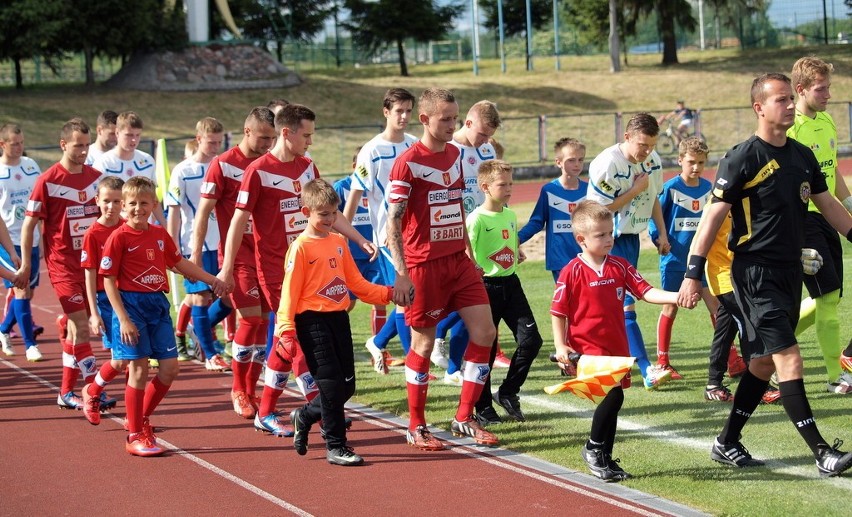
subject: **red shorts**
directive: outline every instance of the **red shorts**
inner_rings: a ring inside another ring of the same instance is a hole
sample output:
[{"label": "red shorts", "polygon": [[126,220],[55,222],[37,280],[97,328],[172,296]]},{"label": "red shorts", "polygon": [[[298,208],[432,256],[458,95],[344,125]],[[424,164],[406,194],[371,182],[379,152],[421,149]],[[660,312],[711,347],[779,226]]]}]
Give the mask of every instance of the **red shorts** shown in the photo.
[{"label": "red shorts", "polygon": [[269,306],[270,310],[277,313],[280,303],[283,281],[273,284],[263,284],[261,286],[266,302]]},{"label": "red shorts", "polygon": [[83,282],[60,281],[51,284],[58,298],[63,311],[67,315],[82,311],[88,312],[88,303],[87,305],[85,286]]},{"label": "red shorts", "polygon": [[234,277],[235,285],[234,290],[231,294],[232,303],[234,308],[239,309],[254,307],[261,307],[262,313],[270,312],[259,285],[256,268],[252,265],[235,263],[234,268]]},{"label": "red shorts", "polygon": [[449,313],[467,307],[479,305],[489,305],[489,299],[480,274],[472,260],[463,252],[443,257],[409,267],[409,274],[415,289],[414,303],[405,309],[406,323],[412,327],[433,327]]}]

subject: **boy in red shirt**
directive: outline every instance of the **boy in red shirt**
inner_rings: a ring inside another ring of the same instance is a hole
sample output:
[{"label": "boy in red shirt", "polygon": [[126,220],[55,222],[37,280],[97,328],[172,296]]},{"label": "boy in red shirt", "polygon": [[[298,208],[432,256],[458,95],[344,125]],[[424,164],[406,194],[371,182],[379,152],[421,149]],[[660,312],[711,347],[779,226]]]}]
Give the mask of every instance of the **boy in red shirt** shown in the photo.
[{"label": "boy in red shirt", "polygon": [[[107,240],[98,273],[104,276],[104,286],[114,312],[112,324],[113,334],[116,338],[113,358],[128,361],[128,381],[125,394],[129,435],[126,442],[126,452],[139,456],[157,456],[165,451],[157,445],[149,417],[168,391],[178,372],[177,350],[170,313],[171,305],[165,294],[169,288],[165,269],[174,269],[190,278],[207,282],[219,297],[227,294],[226,285],[182,256],[163,226],[149,225],[148,220],[158,202],[155,183],[138,175],[128,180],[122,188],[122,207],[128,218]],[[148,358],[158,359],[159,365],[157,376],[148,384]]]}]

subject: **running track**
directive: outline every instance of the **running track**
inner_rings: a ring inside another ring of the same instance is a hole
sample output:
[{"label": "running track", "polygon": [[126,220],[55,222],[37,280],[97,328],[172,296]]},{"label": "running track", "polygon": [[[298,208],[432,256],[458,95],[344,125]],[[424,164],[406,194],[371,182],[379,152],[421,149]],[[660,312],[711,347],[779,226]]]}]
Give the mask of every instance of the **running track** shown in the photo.
[{"label": "running track", "polygon": [[[427,453],[405,445],[403,420],[360,406],[351,406],[347,412],[355,421],[349,435],[351,445],[366,459],[366,466],[349,468],[327,464],[323,444],[315,429],[311,434],[308,454],[302,458],[294,452],[291,438],[276,439],[253,431],[251,423],[235,416],[229,404],[230,377],[206,372],[201,364],[188,363],[152,420],[161,441],[172,450],[161,458],[136,458],[123,451],[123,390],[117,382],[107,391],[120,399],[114,415],[105,414],[100,426],[90,426],[80,412],[59,410],[55,404],[60,375],[61,360],[53,322],[59,308],[44,274],[33,304],[35,319],[47,327],[40,341],[45,362],[26,363],[20,339],[13,340],[18,356],[0,358],[0,515],[151,515],[181,515],[209,513],[220,515],[357,515],[425,513],[431,514],[534,515],[701,515],[692,509],[618,485],[603,483],[593,477],[503,449],[482,449],[465,440],[454,440],[445,433],[436,433],[452,445],[447,451]],[[288,411],[298,404],[295,391],[287,390],[278,405]],[[102,350],[96,351],[101,361],[107,357]]]}]

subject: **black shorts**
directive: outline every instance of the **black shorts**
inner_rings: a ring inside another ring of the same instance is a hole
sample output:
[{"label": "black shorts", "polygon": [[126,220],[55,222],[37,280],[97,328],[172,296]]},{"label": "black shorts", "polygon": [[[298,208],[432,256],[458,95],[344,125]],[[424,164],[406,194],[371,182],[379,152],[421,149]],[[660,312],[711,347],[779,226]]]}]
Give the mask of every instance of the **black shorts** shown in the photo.
[{"label": "black shorts", "polygon": [[823,265],[816,275],[804,275],[804,283],[811,297],[816,298],[836,290],[842,290],[843,278],[843,268],[842,247],[838,233],[827,221],[821,213],[808,211],[805,223],[805,232],[804,247],[816,249],[823,258]]},{"label": "black shorts", "polygon": [[799,317],[799,311],[802,289],[802,268],[800,264],[783,267],[773,267],[751,264],[734,257],[731,274],[737,303],[742,313],[751,359],[777,353],[798,343],[795,332]]}]

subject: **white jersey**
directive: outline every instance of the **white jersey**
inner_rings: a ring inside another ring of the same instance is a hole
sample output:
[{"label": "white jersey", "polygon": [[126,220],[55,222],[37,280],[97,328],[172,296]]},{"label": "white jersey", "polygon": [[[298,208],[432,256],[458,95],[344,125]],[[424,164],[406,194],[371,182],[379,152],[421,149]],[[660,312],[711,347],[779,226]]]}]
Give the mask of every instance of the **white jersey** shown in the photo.
[{"label": "white jersey", "polygon": [[650,174],[648,188],[614,213],[614,237],[624,234],[638,234],[646,229],[651,218],[653,206],[663,188],[662,162],[657,152],[653,151],[643,163],[631,164],[620,150],[619,143],[606,149],[593,159],[589,167],[589,179],[587,199],[597,201],[604,205],[610,205],[615,198],[624,193],[631,187],[639,174],[646,173]]},{"label": "white jersey", "polygon": [[395,143],[385,140],[380,133],[364,145],[359,152],[356,161],[355,170],[352,175],[350,189],[363,191],[363,196],[367,199],[370,219],[373,229],[373,235],[374,243],[379,246],[387,246],[386,224],[388,215],[388,204],[386,200],[386,192],[390,182],[390,174],[396,158],[417,141],[417,137],[406,133],[402,142]]},{"label": "white jersey", "polygon": [[[21,237],[21,230],[26,211],[26,207],[36,181],[41,172],[37,163],[31,158],[23,156],[18,165],[12,166],[0,164],[0,215],[6,225],[13,244],[19,246]],[[38,246],[40,241],[39,225],[35,225],[33,240],[33,246]]]},{"label": "white jersey", "polygon": [[[178,238],[180,251],[184,256],[188,256],[192,253],[191,238],[193,223],[201,198],[202,185],[208,168],[209,163],[199,163],[190,159],[181,162],[172,170],[165,202],[166,207],[174,206],[179,207],[181,219],[180,233]],[[203,246],[203,251],[217,251],[220,238],[219,228],[215,215],[215,211],[211,211],[209,218],[209,223]]]},{"label": "white jersey", "polygon": [[89,148],[87,156],[85,163],[86,165],[93,166],[96,160],[108,152],[109,151],[102,151],[98,149],[96,145],[92,144]]},{"label": "white jersey", "polygon": [[478,187],[478,172],[480,164],[486,161],[496,159],[496,153],[492,144],[488,143],[484,144],[478,148],[463,145],[453,140],[449,142],[460,150],[460,154],[459,159],[463,174],[465,186],[463,194],[463,204],[465,215],[469,215],[474,209],[482,205],[485,201],[485,193]]},{"label": "white jersey", "polygon": [[97,158],[92,166],[96,169],[105,174],[115,175],[126,181],[132,177],[137,176],[143,176],[153,181],[156,186],[157,183],[155,168],[155,161],[151,155],[137,149],[131,159],[127,160],[120,159],[118,155],[118,149],[114,148]]}]

